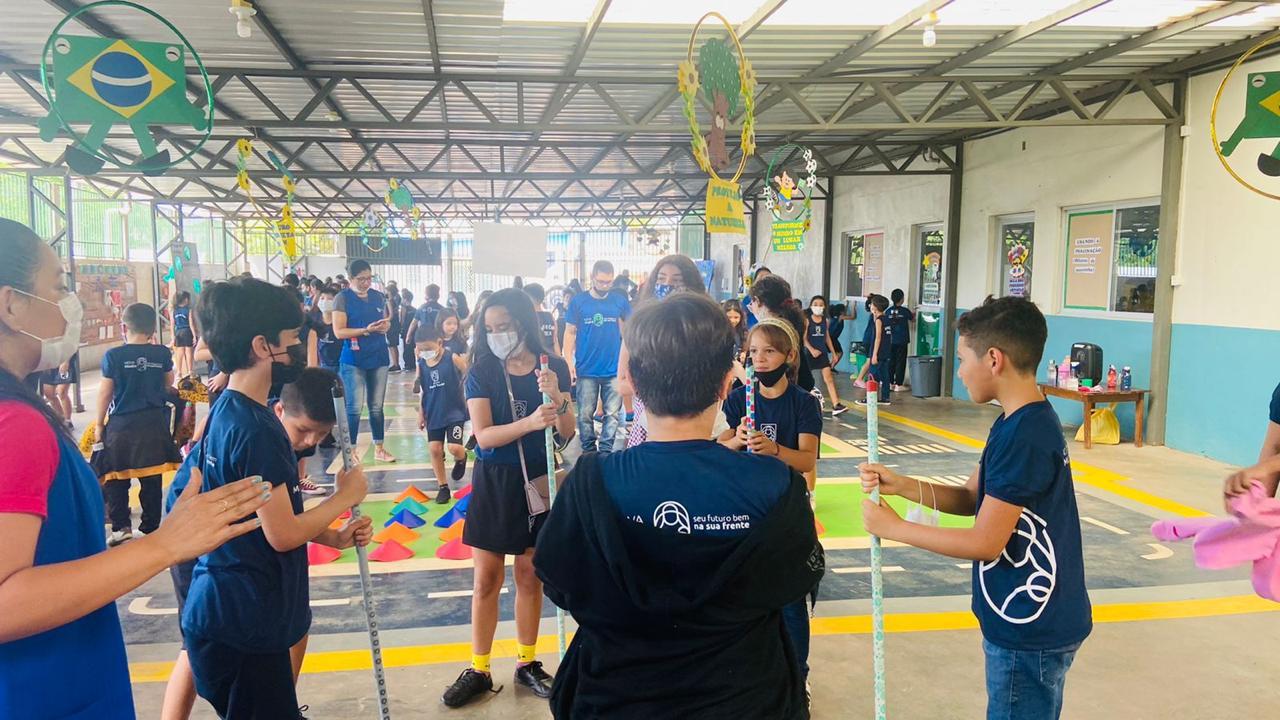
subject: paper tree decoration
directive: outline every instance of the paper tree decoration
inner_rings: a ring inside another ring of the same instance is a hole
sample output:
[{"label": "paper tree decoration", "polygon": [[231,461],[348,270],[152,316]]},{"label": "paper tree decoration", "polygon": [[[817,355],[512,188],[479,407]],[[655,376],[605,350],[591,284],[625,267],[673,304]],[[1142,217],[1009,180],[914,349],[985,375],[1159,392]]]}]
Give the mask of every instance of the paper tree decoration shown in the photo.
[{"label": "paper tree decoration", "polygon": [[[385,226],[373,208],[369,206],[357,220],[357,224],[362,243],[371,253],[379,253],[386,249],[388,242]],[[371,232],[374,237],[380,237],[380,242],[376,248],[371,241]]]},{"label": "paper tree decoration", "polygon": [[[678,66],[678,89],[683,99],[683,110],[690,129],[694,157],[701,168],[715,179],[720,180],[719,171],[727,170],[731,165],[726,140],[726,132],[729,121],[741,105],[743,109],[740,143],[740,157],[738,167],[730,182],[736,183],[745,168],[746,159],[755,152],[755,100],[756,74],[745,56],[733,27],[721,14],[712,12],[705,15],[699,20],[691,35],[686,59]],[[721,22],[732,41],[733,49],[721,39],[710,39],[699,48],[696,64],[694,58],[694,48],[699,28],[710,17]],[[704,138],[697,116],[696,96],[702,90],[713,111],[712,128]]]},{"label": "paper tree decoration", "polygon": [[407,186],[402,184],[393,177],[389,182],[389,189],[384,198],[386,204],[402,215],[411,239],[415,240],[419,239],[419,227],[422,211],[417,207],[410,191]]},{"label": "paper tree decoration", "polygon": [[[108,162],[154,176],[191,157],[205,144],[213,127],[213,91],[203,65],[194,48],[176,28],[153,10],[125,0],[106,0],[81,7],[58,23],[44,45],[40,66],[43,89],[49,104],[49,114],[39,123],[40,137],[48,143],[61,133],[74,140],[64,155],[68,166],[77,173],[91,176]],[[151,42],[66,34],[62,29],[80,15],[109,7],[130,9],[148,15],[163,24],[173,35],[173,42]],[[152,127],[179,124],[205,133],[194,147],[173,160],[168,150],[160,150]],[[104,147],[104,142],[114,125],[129,125],[141,155],[132,161],[122,152]],[[204,82],[205,109],[191,103],[187,97],[187,54],[196,62]],[[90,126],[82,135],[73,126]]]}]

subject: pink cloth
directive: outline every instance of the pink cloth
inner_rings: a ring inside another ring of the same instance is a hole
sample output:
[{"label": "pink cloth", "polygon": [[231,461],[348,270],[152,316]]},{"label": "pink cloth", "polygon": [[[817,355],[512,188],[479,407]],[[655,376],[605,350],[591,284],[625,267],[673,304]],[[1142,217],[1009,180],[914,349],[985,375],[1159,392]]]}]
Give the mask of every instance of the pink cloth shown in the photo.
[{"label": "pink cloth", "polygon": [[1253,563],[1252,582],[1256,593],[1264,598],[1280,602],[1280,500],[1269,496],[1261,484],[1254,482],[1248,493],[1234,498],[1230,502],[1231,517],[1222,518],[1198,518],[1157,521],[1151,528],[1152,535],[1163,541],[1174,541],[1194,538],[1194,556],[1197,566],[1207,569],[1223,569],[1246,563]]}]

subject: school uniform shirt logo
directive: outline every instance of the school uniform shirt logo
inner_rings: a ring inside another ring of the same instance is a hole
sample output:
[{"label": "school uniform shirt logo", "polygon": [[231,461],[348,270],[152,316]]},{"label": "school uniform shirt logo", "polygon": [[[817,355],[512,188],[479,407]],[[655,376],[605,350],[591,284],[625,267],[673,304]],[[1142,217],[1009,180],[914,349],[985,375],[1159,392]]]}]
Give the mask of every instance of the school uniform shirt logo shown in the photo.
[{"label": "school uniform shirt logo", "polygon": [[590,324],[596,327],[602,327],[605,323],[605,319],[602,314],[598,312],[594,314],[590,320]]},{"label": "school uniform shirt logo", "polygon": [[777,423],[762,423],[760,426],[760,430],[770,441],[777,442],[777,435],[778,427]]},{"label": "school uniform shirt logo", "polygon": [[526,417],[528,408],[527,402],[524,400],[515,400],[514,404],[515,408],[515,419],[520,419]]},{"label": "school uniform shirt logo", "polygon": [[161,369],[164,367],[159,363],[150,363],[145,356],[141,356],[135,360],[128,360],[123,363],[123,367],[127,370],[134,370],[140,373],[146,372],[149,369]]},{"label": "school uniform shirt logo", "polygon": [[[1017,625],[1029,624],[1040,617],[1051,598],[1056,585],[1057,563],[1053,542],[1045,520],[1024,507],[1009,543],[999,557],[993,561],[979,563],[979,581],[985,601],[994,613],[1007,622]],[[1004,598],[993,597],[987,586],[987,573],[998,567],[1002,578],[1013,578],[1011,589]]]},{"label": "school uniform shirt logo", "polygon": [[460,425],[456,425],[451,428],[450,433],[450,438],[460,443],[462,439],[462,428]]},{"label": "school uniform shirt logo", "polygon": [[444,387],[445,384],[441,381],[439,370],[432,370],[430,374],[430,382],[429,389]]},{"label": "school uniform shirt logo", "polygon": [[679,534],[691,534],[691,526],[690,519],[687,509],[681,504],[674,501],[667,501],[657,506],[654,512],[653,519],[654,527],[660,529],[674,527]]}]

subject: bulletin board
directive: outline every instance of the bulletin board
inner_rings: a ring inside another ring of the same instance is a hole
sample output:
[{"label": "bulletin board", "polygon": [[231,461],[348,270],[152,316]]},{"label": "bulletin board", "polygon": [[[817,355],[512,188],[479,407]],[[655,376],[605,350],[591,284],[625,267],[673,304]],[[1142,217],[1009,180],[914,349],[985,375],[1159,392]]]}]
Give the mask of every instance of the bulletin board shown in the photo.
[{"label": "bulletin board", "polygon": [[1113,254],[1114,210],[1109,210],[1069,213],[1067,219],[1065,274],[1064,285],[1064,309],[1108,310],[1110,303]]},{"label": "bulletin board", "polygon": [[883,232],[864,234],[864,258],[863,291],[864,295],[869,297],[872,293],[884,294],[884,236]]}]

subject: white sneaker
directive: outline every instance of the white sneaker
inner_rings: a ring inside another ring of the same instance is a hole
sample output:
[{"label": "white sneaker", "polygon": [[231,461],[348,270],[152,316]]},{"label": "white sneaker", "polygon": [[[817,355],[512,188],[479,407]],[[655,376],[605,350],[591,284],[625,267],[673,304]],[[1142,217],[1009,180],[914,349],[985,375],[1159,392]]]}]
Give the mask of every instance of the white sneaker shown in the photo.
[{"label": "white sneaker", "polygon": [[133,539],[134,537],[132,531],[114,531],[110,533],[107,539],[107,545],[110,547],[115,547]]},{"label": "white sneaker", "polygon": [[301,492],[307,495],[323,495],[327,494],[326,489],[320,487],[312,480],[310,476],[306,476],[299,481],[299,488]]}]

